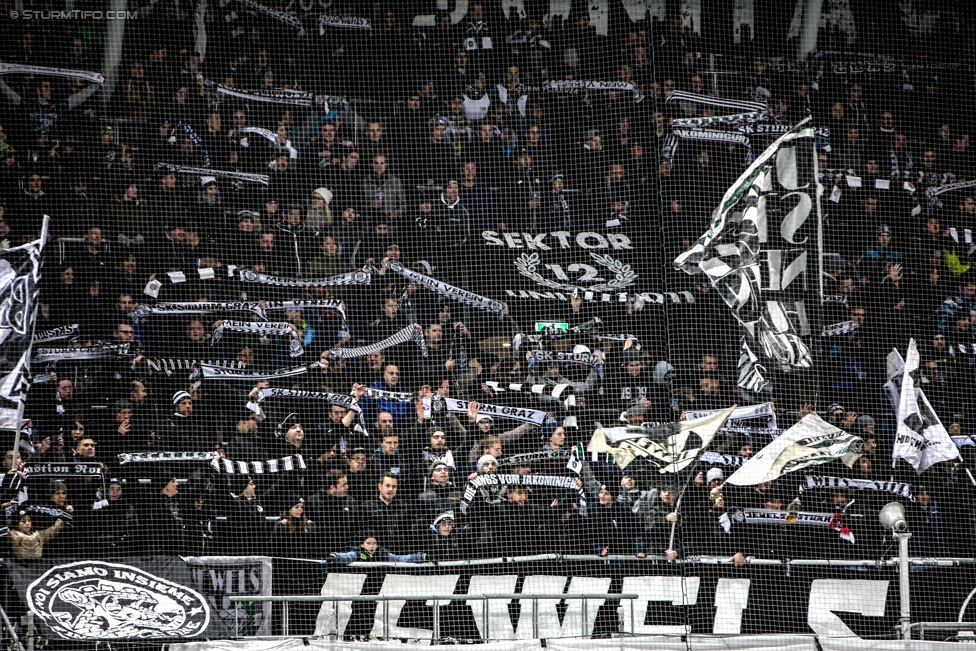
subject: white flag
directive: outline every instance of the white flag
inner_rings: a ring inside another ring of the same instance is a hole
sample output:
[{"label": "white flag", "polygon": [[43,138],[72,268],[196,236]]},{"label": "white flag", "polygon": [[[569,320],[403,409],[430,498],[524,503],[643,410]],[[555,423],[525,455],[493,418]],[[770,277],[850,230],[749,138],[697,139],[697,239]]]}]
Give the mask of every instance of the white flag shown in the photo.
[{"label": "white flag", "polygon": [[596,429],[587,448],[588,453],[610,453],[620,468],[626,468],[634,459],[643,458],[661,473],[678,472],[696,461],[701,453],[711,442],[734,410],[734,406],[698,419],[666,424],[648,428],[635,427],[603,428]]},{"label": "white flag", "polygon": [[852,467],[857,458],[861,456],[863,440],[824,421],[815,414],[809,414],[761,450],[728,478],[725,482],[735,485],[756,485],[763,482],[772,481],[784,474],[839,459],[848,467]]},{"label": "white flag", "polygon": [[958,458],[959,451],[922,391],[916,388],[911,374],[919,368],[919,355],[914,339],[911,339],[906,356],[901,383],[901,390],[897,413],[897,429],[892,455],[893,459],[902,458],[920,474],[936,463]]}]

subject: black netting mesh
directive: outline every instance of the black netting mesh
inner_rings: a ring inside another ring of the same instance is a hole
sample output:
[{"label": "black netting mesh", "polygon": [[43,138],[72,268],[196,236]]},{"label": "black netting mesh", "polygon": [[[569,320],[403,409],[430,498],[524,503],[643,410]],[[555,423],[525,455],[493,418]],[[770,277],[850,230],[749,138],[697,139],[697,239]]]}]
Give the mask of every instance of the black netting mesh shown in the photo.
[{"label": "black netting mesh", "polygon": [[[782,643],[858,649],[859,638],[897,639],[911,622],[967,622],[974,583],[973,419],[976,186],[973,10],[965,3],[784,0],[371,2],[230,0],[37,3],[15,0],[0,11],[0,421],[6,453],[0,490],[6,518],[5,632],[81,643],[292,635],[451,641],[662,635],[660,649],[710,643],[746,649],[742,635],[779,635]],[[256,596],[380,597],[283,605]],[[956,630],[915,629],[915,638],[955,639]],[[899,573],[899,541],[906,533],[910,572]],[[898,599],[910,587],[911,615]]]}]

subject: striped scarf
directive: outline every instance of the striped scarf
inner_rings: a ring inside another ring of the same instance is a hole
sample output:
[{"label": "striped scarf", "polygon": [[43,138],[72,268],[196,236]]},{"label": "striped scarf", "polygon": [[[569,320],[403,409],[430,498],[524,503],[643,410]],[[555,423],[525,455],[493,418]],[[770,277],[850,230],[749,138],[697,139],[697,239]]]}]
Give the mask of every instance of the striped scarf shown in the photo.
[{"label": "striped scarf", "polygon": [[218,473],[248,475],[276,474],[282,472],[305,471],[307,467],[301,455],[293,455],[277,459],[272,459],[265,461],[255,461],[249,462],[237,461],[221,458],[213,459],[210,466]]}]

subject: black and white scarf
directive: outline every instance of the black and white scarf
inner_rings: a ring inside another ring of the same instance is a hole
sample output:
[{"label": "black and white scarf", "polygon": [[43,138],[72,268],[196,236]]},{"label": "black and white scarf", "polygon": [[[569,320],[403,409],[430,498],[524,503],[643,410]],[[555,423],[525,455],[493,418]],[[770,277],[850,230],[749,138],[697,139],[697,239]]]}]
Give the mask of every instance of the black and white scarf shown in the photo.
[{"label": "black and white scarf", "polygon": [[299,18],[284,11],[265,6],[253,0],[236,0],[252,10],[270,17],[282,23],[292,26],[298,30],[297,38],[302,39],[305,35],[305,31]]},{"label": "black and white scarf", "polygon": [[237,301],[239,302],[215,302],[157,303],[153,305],[142,304],[131,313],[131,319],[136,320],[154,314],[174,315],[179,314],[196,314],[216,312],[250,312],[263,319],[267,319],[264,309],[259,302]]},{"label": "black and white scarf", "polygon": [[47,76],[82,79],[103,86],[105,79],[100,73],[92,71],[49,67],[27,65],[8,63],[0,63],[0,76],[8,74]]},{"label": "black and white scarf", "polygon": [[[761,418],[767,419],[767,424],[769,428],[776,428],[777,424],[776,418],[776,414],[773,403],[768,402],[749,405],[737,406],[732,412],[728,419],[727,423],[734,423],[740,421]],[[686,412],[686,420],[694,420],[712,415],[723,410],[702,410],[694,411],[690,410]],[[729,425],[723,430],[729,430],[734,429],[734,425]]]},{"label": "black and white scarf", "polygon": [[571,438],[575,436],[578,425],[576,414],[576,399],[574,386],[568,383],[550,385],[546,384],[513,383],[503,384],[495,381],[486,381],[485,384],[494,392],[514,392],[530,396],[550,396],[561,401],[566,410],[566,414],[563,420],[563,427],[568,430],[567,433]]},{"label": "black and white scarf", "polygon": [[[312,107],[314,100],[313,93],[288,89],[276,89],[244,90],[238,89],[204,79],[204,85],[214,92],[250,101],[305,107]],[[238,134],[249,133],[258,133],[263,136],[267,137],[263,132],[268,130],[250,127],[238,130]],[[267,132],[272,134],[270,140],[275,141],[278,136],[272,132]]]},{"label": "black and white scarf", "polygon": [[855,545],[854,535],[847,525],[843,523],[844,513],[834,513],[805,512],[767,509],[741,509],[732,512],[731,517],[728,513],[720,516],[719,521],[726,533],[731,533],[732,524],[755,524],[784,526],[793,524],[807,526],[825,527],[837,532],[840,538]]},{"label": "black and white scarf", "polygon": [[255,283],[274,286],[291,287],[315,287],[357,285],[367,285],[371,283],[371,274],[361,270],[349,272],[324,278],[296,279],[279,277],[248,269],[239,271],[239,277],[242,282]]},{"label": "black and white scarf", "polygon": [[427,357],[427,348],[422,330],[411,324],[387,338],[375,343],[357,347],[337,347],[330,349],[329,354],[330,358],[341,358],[345,359],[361,357],[404,343],[413,341],[420,348],[423,357]]},{"label": "black and white scarf", "polygon": [[212,176],[256,183],[260,183],[266,185],[270,185],[270,177],[266,175],[240,172],[228,170],[224,170],[177,165],[161,162],[156,165],[156,169],[175,172],[181,174],[204,176]]},{"label": "black and white scarf", "polygon": [[575,483],[576,477],[564,476],[538,475],[483,474],[468,482],[460,503],[461,512],[466,514],[469,506],[481,488],[521,485],[526,486],[538,486],[570,490],[576,492],[579,497],[578,511],[581,516],[586,516],[586,498],[584,490]]},{"label": "black and white scarf", "polygon": [[175,371],[192,371],[197,369],[200,365],[205,364],[233,369],[240,369],[244,368],[243,363],[236,360],[232,360],[222,359],[214,360],[178,358],[155,358],[146,360],[151,371],[156,372],[162,372],[170,376]]},{"label": "black and white scarf", "polygon": [[210,364],[199,364],[199,372],[205,380],[267,380],[300,375],[308,372],[310,368],[319,368],[318,362],[310,365],[277,369],[265,372],[226,368]]},{"label": "black and white scarf", "polygon": [[530,367],[536,364],[561,363],[567,363],[580,364],[596,368],[603,365],[603,361],[601,357],[592,353],[575,353],[535,350],[530,352],[529,357],[529,363]]},{"label": "black and white scarf", "polygon": [[319,36],[325,35],[326,27],[350,29],[371,30],[372,28],[369,19],[365,17],[355,16],[346,16],[334,14],[325,14],[320,17],[319,24]]},{"label": "black and white scarf", "polygon": [[216,456],[216,452],[181,452],[170,451],[164,452],[125,453],[117,455],[120,466],[131,463],[153,463],[177,461],[210,461]]},{"label": "black and white scarf", "polygon": [[715,96],[702,95],[680,90],[673,90],[670,95],[666,100],[666,104],[675,101],[684,101],[694,103],[703,104],[719,108],[736,110],[742,113],[754,114],[759,113],[765,115],[767,109],[765,104],[761,102],[737,100],[728,99]]},{"label": "black and white scarf", "polygon": [[675,136],[681,139],[703,140],[733,144],[737,144],[745,147],[751,150],[751,143],[748,137],[741,133],[726,131],[696,128],[677,128],[673,130]]},{"label": "black and white scarf", "polygon": [[43,343],[73,337],[79,335],[79,324],[74,324],[42,331],[35,332],[32,338],[33,344]]},{"label": "black and white scarf", "polygon": [[288,322],[262,322],[227,320],[222,320],[219,326],[214,329],[211,340],[211,345],[217,343],[222,337],[225,331],[253,334],[260,336],[262,339],[271,336],[289,337],[289,356],[294,357],[305,355],[301,337]]},{"label": "black and white scarf", "polygon": [[203,153],[204,159],[204,168],[209,170],[211,167],[211,161],[209,151],[205,149],[202,140],[186,119],[182,119],[178,122],[195,147],[199,149]]},{"label": "black and white scarf", "polygon": [[247,409],[255,413],[260,413],[259,404],[269,398],[296,398],[306,400],[322,400],[358,413],[363,412],[357,400],[353,395],[277,388],[264,388],[257,391],[246,405]]},{"label": "black and white scarf", "polygon": [[408,392],[397,392],[389,391],[373,388],[367,388],[364,397],[367,398],[397,402],[413,402],[414,398],[413,394]]},{"label": "black and white scarf", "polygon": [[406,279],[411,283],[421,286],[440,295],[477,309],[488,311],[501,316],[507,308],[506,304],[451,285],[421,273],[406,268],[398,262],[392,261],[387,264],[388,268]]},{"label": "black and white scarf", "polygon": [[753,111],[749,112],[728,115],[673,119],[671,124],[672,128],[693,128],[708,127],[717,125],[728,126],[737,126],[742,123],[748,123],[760,121],[765,118],[765,111]]},{"label": "black and white scarf", "polygon": [[938,196],[947,192],[976,187],[976,180],[968,180],[949,184],[929,189],[929,203],[928,208],[929,212],[942,205],[941,200],[937,200]]},{"label": "black and white scarf", "polygon": [[825,488],[855,488],[859,490],[867,490],[885,492],[911,500],[915,501],[910,484],[901,482],[864,480],[853,478],[845,478],[830,476],[809,476],[805,477],[805,483],[798,486],[798,491],[801,495],[804,491]]},{"label": "black and white scarf", "polygon": [[129,344],[100,344],[86,347],[52,347],[38,348],[30,361],[35,364],[44,363],[55,363],[59,361],[74,360],[89,360],[115,358],[129,354]]},{"label": "black and white scarf", "polygon": [[274,474],[283,472],[306,471],[307,467],[301,454],[296,454],[277,459],[272,459],[265,461],[254,461],[250,462],[234,461],[223,458],[212,459],[211,466],[216,472],[229,474],[252,475]]},{"label": "black and white scarf", "polygon": [[[514,407],[494,405],[485,403],[479,403],[479,414],[489,415],[495,418],[505,418],[534,424],[541,427],[545,422],[547,415],[545,411]],[[441,397],[437,397],[432,403],[432,410],[438,412],[465,413],[471,403],[467,401]]]},{"label": "black and white scarf", "polygon": [[749,458],[736,455],[723,454],[712,451],[705,451],[700,457],[701,462],[714,465],[721,465],[735,467],[741,467]]},{"label": "black and white scarf", "polygon": [[8,515],[20,511],[22,511],[29,515],[37,514],[41,514],[58,519],[62,519],[67,526],[73,526],[73,515],[68,511],[63,509],[38,505],[32,505],[24,507],[20,507],[17,505],[11,505],[8,509]]},{"label": "black and white scarf", "polygon": [[853,332],[857,329],[857,325],[852,321],[846,321],[822,326],[821,337],[830,337],[841,336]]},{"label": "black and white scarf", "polygon": [[635,85],[622,81],[575,80],[557,80],[549,83],[544,87],[544,91],[555,93],[578,93],[589,90],[610,90],[631,93],[635,103],[641,102],[644,98],[643,94]]},{"label": "black and white scarf", "polygon": [[518,454],[505,457],[496,461],[498,469],[513,467],[523,465],[535,466],[542,465],[547,465],[551,462],[561,462],[568,459],[573,455],[573,449],[569,447],[565,447],[560,449],[548,449],[537,452]]},{"label": "black and white scarf", "polygon": [[100,462],[54,462],[40,463],[32,462],[25,464],[23,472],[27,479],[38,477],[54,477],[58,478],[72,476],[101,476],[103,472]]}]

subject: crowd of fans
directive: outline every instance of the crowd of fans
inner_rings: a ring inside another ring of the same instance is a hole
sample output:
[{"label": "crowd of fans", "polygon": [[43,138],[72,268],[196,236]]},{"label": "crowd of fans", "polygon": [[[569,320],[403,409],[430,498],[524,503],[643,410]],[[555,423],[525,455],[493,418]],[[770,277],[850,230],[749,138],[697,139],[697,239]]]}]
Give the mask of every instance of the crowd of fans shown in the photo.
[{"label": "crowd of fans", "polygon": [[[884,551],[875,510],[892,496],[872,491],[811,491],[798,496],[794,479],[734,491],[722,487],[731,468],[696,466],[689,478],[650,472],[637,462],[625,473],[610,460],[583,455],[583,470],[571,471],[558,451],[585,447],[595,427],[681,419],[684,413],[773,400],[783,429],[816,408],[828,420],[865,439],[865,454],[853,468],[825,466],[823,474],[911,482],[916,554],[972,556],[972,477],[952,462],[932,470],[919,483],[901,470],[891,471],[892,407],[884,401],[885,354],[915,337],[923,355],[920,385],[954,437],[966,437],[972,410],[976,279],[972,278],[972,232],[976,223],[974,188],[931,196],[933,188],[974,179],[972,48],[941,58],[936,49],[897,56],[894,71],[836,75],[828,62],[783,72],[782,59],[763,53],[738,60],[721,90],[680,19],[651,29],[633,23],[599,36],[584,6],[562,20],[533,13],[507,20],[489,2],[472,1],[458,24],[438,13],[434,28],[414,28],[395,6],[373,14],[341,2],[341,17],[367,16],[372,30],[337,27],[307,16],[305,38],[269,15],[211,3],[202,22],[207,53],[198,52],[200,37],[176,3],[151,4],[129,23],[110,101],[106,90],[77,77],[7,74],[0,78],[0,234],[6,248],[39,238],[43,215],[51,216],[37,331],[78,324],[77,344],[127,344],[125,356],[96,362],[65,359],[47,368],[31,389],[18,466],[70,461],[101,461],[102,475],[19,481],[11,448],[3,497],[15,557],[218,552],[348,560],[447,560],[475,556],[552,553],[873,557]],[[713,291],[666,264],[706,230],[711,212],[735,177],[788,126],[812,113],[818,130],[830,322],[853,322],[847,332],[815,341],[817,377],[799,393],[773,382],[770,393],[746,397],[735,389],[736,323]],[[600,328],[548,335],[538,344],[555,350],[598,352],[603,363],[535,365],[496,342],[533,331],[533,322],[513,306],[503,315],[482,312],[412,284],[388,270],[391,261],[466,288],[489,286],[497,271],[478,258],[481,231],[626,230],[647,249],[642,251],[650,289],[665,278],[697,299],[680,331],[668,331],[667,307],[553,301],[548,320],[603,325],[603,331],[634,333],[627,341],[600,339]],[[3,45],[3,62],[96,71],[102,65],[103,24],[19,23]],[[133,316],[141,303],[341,299],[345,315],[334,309],[288,309],[273,313],[302,343],[305,354],[290,356],[289,337],[227,334],[214,341],[221,319],[253,319],[247,312]],[[767,103],[769,116],[745,129],[751,146],[674,138],[673,118],[712,117],[715,107],[686,100],[667,101],[673,91]],[[857,542],[829,530],[728,526],[729,514],[744,507],[840,513]],[[213,452],[221,460],[264,463],[301,456],[297,468],[270,474],[214,472],[207,461],[120,463],[119,455],[162,452]],[[300,282],[375,267],[371,285],[242,287],[226,269],[252,270]],[[463,514],[466,485],[483,473],[574,476],[587,504],[574,489],[518,486],[481,487]],[[265,381],[201,378],[198,364],[221,359],[246,372],[266,372],[316,361],[306,374]],[[551,396],[495,391],[486,383],[573,384],[577,428],[563,428],[566,407]],[[355,395],[363,418],[356,411],[314,400],[268,400],[245,408],[267,386]],[[329,349],[373,344],[410,326],[423,330],[427,355],[411,342],[351,359],[329,355]],[[317,95],[311,108],[249,100],[218,91],[214,83],[246,92],[297,88]],[[734,457],[748,458],[770,441],[768,433],[721,435],[715,448]],[[631,84],[644,97],[622,90],[546,93],[549,80],[606,80]],[[479,403],[546,409],[541,427],[482,414]],[[431,410],[438,398],[473,400],[465,414]],[[505,465],[505,458],[531,452],[556,451],[551,460]],[[366,389],[410,394],[410,399],[371,396]],[[219,171],[267,175],[267,184]],[[186,173],[185,168],[211,168],[215,174]]]}]

